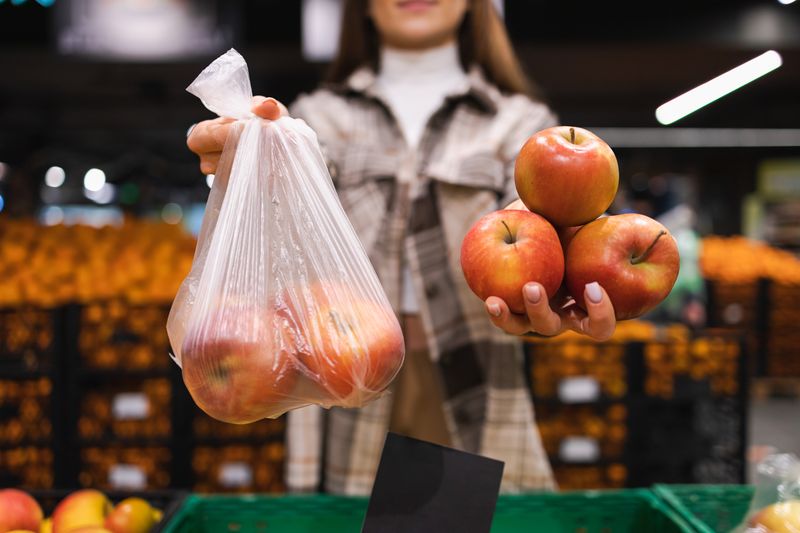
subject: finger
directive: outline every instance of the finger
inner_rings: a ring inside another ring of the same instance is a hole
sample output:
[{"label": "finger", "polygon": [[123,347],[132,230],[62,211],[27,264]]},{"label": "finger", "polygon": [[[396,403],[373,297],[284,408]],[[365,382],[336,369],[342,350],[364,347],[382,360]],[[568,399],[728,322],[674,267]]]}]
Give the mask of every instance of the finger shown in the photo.
[{"label": "finger", "polygon": [[216,152],[214,153],[208,153],[201,156],[200,163],[200,169],[203,174],[215,174],[221,156],[221,152]]},{"label": "finger", "polygon": [[531,327],[526,316],[511,313],[505,301],[497,297],[492,296],[486,299],[485,306],[491,320],[494,325],[507,333],[514,335],[522,335],[530,331]]},{"label": "finger", "polygon": [[523,288],[523,298],[528,319],[532,330],[542,335],[551,336],[558,334],[562,328],[561,318],[550,307],[548,298],[545,290],[539,283],[533,282],[529,282]]},{"label": "finger", "polygon": [[199,155],[210,152],[221,152],[224,146],[230,128],[230,124],[235,120],[228,118],[220,118],[201,122],[196,125],[187,139],[187,145],[191,151]]},{"label": "finger", "polygon": [[263,119],[272,120],[278,119],[283,113],[285,109],[278,101],[273,98],[268,98],[257,96],[253,98],[253,103],[252,112]]},{"label": "finger", "polygon": [[613,305],[605,290],[595,281],[586,285],[584,291],[584,297],[587,316],[580,321],[580,327],[582,332],[597,340],[603,341],[608,339],[613,335],[616,325],[616,320]]}]

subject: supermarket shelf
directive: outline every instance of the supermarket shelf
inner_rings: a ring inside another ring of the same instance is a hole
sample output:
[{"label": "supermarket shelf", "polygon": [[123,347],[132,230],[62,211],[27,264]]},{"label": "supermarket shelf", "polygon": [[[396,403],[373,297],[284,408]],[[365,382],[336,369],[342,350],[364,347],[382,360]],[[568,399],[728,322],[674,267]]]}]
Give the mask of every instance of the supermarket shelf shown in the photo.
[{"label": "supermarket shelf", "polygon": [[9,450],[30,447],[48,447],[52,446],[53,442],[53,438],[49,438],[45,439],[28,439],[13,443],[9,442],[0,442],[0,450]]},{"label": "supermarket shelf", "polygon": [[106,436],[98,438],[78,438],[77,443],[81,448],[90,447],[116,446],[127,447],[138,447],[161,446],[165,447],[170,445],[172,441],[169,436],[155,437],[122,437]]},{"label": "supermarket shelf", "polygon": [[135,369],[113,368],[106,369],[98,368],[82,368],[77,371],[77,378],[82,381],[90,381],[98,379],[137,379],[160,378],[170,377],[174,372],[173,368],[168,367],[163,368],[149,369]]},{"label": "supermarket shelf", "polygon": [[270,435],[262,437],[255,436],[235,437],[194,437],[190,442],[200,446],[217,446],[240,445],[262,445],[277,442],[282,442],[284,439],[284,435]]},{"label": "supermarket shelf", "polygon": [[24,380],[29,379],[37,379],[45,377],[52,377],[53,373],[52,369],[48,368],[36,369],[35,370],[16,367],[10,367],[0,366],[0,379]]}]

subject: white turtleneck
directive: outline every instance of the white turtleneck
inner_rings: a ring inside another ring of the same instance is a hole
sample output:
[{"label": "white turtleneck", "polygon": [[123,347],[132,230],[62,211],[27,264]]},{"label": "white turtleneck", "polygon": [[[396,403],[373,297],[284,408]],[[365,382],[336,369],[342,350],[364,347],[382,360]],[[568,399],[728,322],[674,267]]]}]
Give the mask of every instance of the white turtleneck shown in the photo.
[{"label": "white turtleneck", "polygon": [[381,54],[380,69],[377,79],[377,87],[386,100],[396,118],[410,148],[416,149],[429,118],[442,104],[446,96],[462,89],[467,82],[467,77],[461,66],[456,42],[452,42],[439,47],[418,51],[410,51],[383,47]]},{"label": "white turtleneck", "polygon": [[[409,51],[383,47],[381,54],[380,69],[377,79],[377,89],[382,94],[399,124],[413,157],[428,121],[442,104],[446,96],[464,89],[468,82],[467,76],[461,66],[457,46],[453,42],[442,46],[421,51]],[[408,263],[403,268],[403,283],[401,311],[408,314],[416,314],[419,310]]]}]

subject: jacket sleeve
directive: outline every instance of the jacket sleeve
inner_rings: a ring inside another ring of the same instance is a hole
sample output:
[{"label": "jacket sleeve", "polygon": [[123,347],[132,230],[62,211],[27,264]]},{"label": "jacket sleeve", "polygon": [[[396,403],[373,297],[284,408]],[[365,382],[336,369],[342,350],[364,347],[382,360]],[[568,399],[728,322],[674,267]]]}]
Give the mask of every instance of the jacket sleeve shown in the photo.
[{"label": "jacket sleeve", "polygon": [[289,107],[290,116],[304,120],[317,135],[323,156],[325,160],[334,185],[337,186],[338,169],[343,145],[342,139],[348,138],[346,117],[348,116],[347,103],[344,98],[324,89],[319,89],[311,93],[301,95]]}]

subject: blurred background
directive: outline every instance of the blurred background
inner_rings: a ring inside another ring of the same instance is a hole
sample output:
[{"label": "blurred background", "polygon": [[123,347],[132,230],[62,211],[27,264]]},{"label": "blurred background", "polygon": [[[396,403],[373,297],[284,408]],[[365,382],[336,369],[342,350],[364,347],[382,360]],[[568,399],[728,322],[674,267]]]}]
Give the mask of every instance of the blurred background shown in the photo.
[{"label": "blurred background", "polygon": [[[220,52],[235,46],[248,61],[254,91],[287,102],[318,85],[336,48],[338,0],[0,0],[0,484],[42,489],[84,486],[132,490],[180,487],[203,491],[282,491],[283,420],[240,426],[220,425],[195,409],[170,358],[164,325],[172,297],[191,264],[194,243],[213,176],[204,176],[184,143],[189,126],[211,116],[184,88]],[[612,212],[641,212],[662,220],[679,239],[683,260],[681,277],[668,301],[645,320],[621,324],[613,340],[600,344],[569,336],[529,342],[528,374],[544,441],[562,488],[634,487],[659,482],[734,483],[748,480],[748,466],[772,450],[800,452],[800,260],[800,56],[800,4],[783,1],[563,2],[508,0],[497,2],[522,61],[562,123],[589,128],[611,144],[620,162],[621,189]],[[667,126],[658,121],[655,110],[667,101],[770,50],[779,53],[780,67]]]}]

